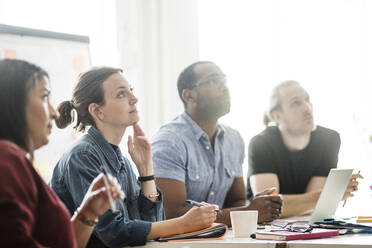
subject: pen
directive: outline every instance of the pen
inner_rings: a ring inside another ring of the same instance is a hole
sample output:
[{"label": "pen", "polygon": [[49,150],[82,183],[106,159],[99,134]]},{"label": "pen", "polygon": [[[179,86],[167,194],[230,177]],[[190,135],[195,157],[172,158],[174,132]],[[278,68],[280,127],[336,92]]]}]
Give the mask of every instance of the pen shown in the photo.
[{"label": "pen", "polygon": [[101,166],[102,171],[104,175],[104,179],[105,187],[107,188],[107,192],[110,206],[113,212],[117,211],[116,210],[116,207],[114,203],[113,199],[111,195],[109,183],[108,173],[105,167],[103,166]]},{"label": "pen", "polygon": [[[342,208],[343,207],[344,207],[347,201],[347,197],[344,201]],[[358,178],[360,174],[360,169],[357,174],[356,179]]]},{"label": "pen", "polygon": [[[199,202],[192,200],[186,200],[185,202],[190,205],[196,206],[200,207],[205,206],[205,205]],[[217,209],[215,210],[217,213],[221,211]]]}]

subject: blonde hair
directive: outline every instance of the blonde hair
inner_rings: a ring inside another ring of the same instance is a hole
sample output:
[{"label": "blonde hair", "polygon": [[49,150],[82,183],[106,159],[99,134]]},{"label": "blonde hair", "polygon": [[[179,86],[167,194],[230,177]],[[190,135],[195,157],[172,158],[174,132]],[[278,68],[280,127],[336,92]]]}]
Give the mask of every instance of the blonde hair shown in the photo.
[{"label": "blonde hair", "polygon": [[287,80],[277,85],[272,91],[269,104],[269,107],[265,113],[263,119],[263,124],[267,127],[270,123],[274,121],[272,115],[271,115],[273,111],[281,109],[280,94],[281,89],[294,85],[300,85],[297,81],[291,80]]}]

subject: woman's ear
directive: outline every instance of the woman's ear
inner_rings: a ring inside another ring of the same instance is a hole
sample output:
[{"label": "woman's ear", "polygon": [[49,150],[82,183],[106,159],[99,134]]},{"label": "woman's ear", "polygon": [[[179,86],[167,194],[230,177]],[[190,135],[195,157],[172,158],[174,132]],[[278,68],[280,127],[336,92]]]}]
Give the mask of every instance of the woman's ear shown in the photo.
[{"label": "woman's ear", "polygon": [[104,117],[104,113],[102,112],[100,107],[99,105],[95,103],[91,103],[90,105],[89,103],[88,110],[89,112],[92,117],[95,121],[98,120],[102,121]]}]

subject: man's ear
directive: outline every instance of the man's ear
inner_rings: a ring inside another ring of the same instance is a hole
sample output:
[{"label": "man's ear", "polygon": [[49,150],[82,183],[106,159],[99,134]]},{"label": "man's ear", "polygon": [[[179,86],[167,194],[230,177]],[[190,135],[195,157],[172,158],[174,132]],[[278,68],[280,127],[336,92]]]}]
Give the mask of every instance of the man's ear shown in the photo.
[{"label": "man's ear", "polygon": [[183,100],[187,103],[195,102],[196,100],[196,92],[192,90],[188,89],[184,89],[182,92],[182,96]]},{"label": "man's ear", "polygon": [[280,123],[282,119],[282,114],[279,110],[275,110],[271,112],[271,115],[273,119],[276,123]]},{"label": "man's ear", "polygon": [[101,110],[99,105],[95,103],[91,103],[90,105],[89,103],[88,110],[90,114],[93,118],[95,120],[102,120],[104,118],[104,114]]}]

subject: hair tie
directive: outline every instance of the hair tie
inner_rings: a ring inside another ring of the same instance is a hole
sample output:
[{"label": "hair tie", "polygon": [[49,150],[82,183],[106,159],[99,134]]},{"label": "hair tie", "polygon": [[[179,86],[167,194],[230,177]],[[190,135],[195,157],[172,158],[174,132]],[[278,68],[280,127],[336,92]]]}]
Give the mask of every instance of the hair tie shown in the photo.
[{"label": "hair tie", "polygon": [[71,109],[75,109],[75,106],[73,100],[72,100],[70,101],[69,101],[71,108]]}]

